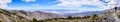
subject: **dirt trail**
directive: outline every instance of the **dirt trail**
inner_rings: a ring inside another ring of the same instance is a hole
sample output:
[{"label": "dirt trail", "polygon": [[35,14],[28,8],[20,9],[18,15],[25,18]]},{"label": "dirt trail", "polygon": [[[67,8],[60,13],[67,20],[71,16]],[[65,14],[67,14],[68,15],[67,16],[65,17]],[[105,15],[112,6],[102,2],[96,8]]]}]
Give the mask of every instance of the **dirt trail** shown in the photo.
[{"label": "dirt trail", "polygon": [[116,22],[120,22],[120,20],[116,14],[117,13],[112,13],[112,14],[108,16],[108,19],[114,20]]},{"label": "dirt trail", "polygon": [[6,17],[6,16],[1,14],[3,16],[4,20],[4,22],[13,22]]}]

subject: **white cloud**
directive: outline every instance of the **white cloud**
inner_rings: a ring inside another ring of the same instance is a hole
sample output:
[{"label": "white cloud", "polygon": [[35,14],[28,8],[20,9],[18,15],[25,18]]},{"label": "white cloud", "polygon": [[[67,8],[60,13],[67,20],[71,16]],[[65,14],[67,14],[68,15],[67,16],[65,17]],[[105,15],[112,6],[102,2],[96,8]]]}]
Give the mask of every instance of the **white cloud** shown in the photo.
[{"label": "white cloud", "polygon": [[37,0],[35,0],[21,0],[27,2],[33,2]]},{"label": "white cloud", "polygon": [[120,7],[120,1],[117,6],[118,7]]},{"label": "white cloud", "polygon": [[120,0],[116,0],[118,1],[117,6],[118,7],[120,7]]},{"label": "white cloud", "polygon": [[0,8],[5,9],[8,7],[7,4],[12,2],[12,0],[0,0]]},{"label": "white cloud", "polygon": [[36,4],[32,4],[29,6],[36,7],[40,7],[42,5]]},{"label": "white cloud", "polygon": [[[109,3],[106,4],[109,6],[106,6],[104,2],[102,2],[99,0],[58,0],[58,2],[61,2],[54,6],[58,6],[67,7],[82,7],[82,5],[86,5],[97,6],[100,8],[105,9],[103,10],[107,9],[114,8],[118,1],[116,0],[104,0]],[[91,8],[92,8],[92,7],[91,6]]]}]

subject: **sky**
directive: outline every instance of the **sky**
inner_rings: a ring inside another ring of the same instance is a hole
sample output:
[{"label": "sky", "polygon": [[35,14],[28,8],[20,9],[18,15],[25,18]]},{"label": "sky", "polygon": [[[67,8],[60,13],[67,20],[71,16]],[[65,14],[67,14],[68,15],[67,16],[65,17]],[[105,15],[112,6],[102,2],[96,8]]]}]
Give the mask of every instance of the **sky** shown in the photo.
[{"label": "sky", "polygon": [[73,10],[81,12],[86,11],[99,11],[113,8],[116,6],[119,7],[120,5],[120,1],[119,3],[120,0],[0,0],[0,8],[6,9],[19,10],[42,10],[40,9],[44,10],[42,9],[46,10],[50,10],[48,9],[53,10],[57,10],[58,8],[60,12],[60,10],[64,10],[68,11],[72,10],[75,11]]}]

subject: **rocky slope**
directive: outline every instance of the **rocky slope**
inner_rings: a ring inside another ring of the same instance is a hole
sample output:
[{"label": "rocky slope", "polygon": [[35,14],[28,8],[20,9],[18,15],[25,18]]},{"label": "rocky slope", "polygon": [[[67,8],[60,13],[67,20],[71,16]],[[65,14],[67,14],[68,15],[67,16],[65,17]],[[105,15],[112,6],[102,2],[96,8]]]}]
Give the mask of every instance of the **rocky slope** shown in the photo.
[{"label": "rocky slope", "polygon": [[[20,21],[25,22],[23,21],[28,22],[30,21],[34,18],[38,20],[47,19],[59,17],[64,17],[59,15],[58,15],[55,13],[46,13],[38,11],[31,12],[20,10],[8,10],[0,9],[0,19],[2,22],[19,22]],[[7,20],[8,20],[9,21],[7,21]]]}]

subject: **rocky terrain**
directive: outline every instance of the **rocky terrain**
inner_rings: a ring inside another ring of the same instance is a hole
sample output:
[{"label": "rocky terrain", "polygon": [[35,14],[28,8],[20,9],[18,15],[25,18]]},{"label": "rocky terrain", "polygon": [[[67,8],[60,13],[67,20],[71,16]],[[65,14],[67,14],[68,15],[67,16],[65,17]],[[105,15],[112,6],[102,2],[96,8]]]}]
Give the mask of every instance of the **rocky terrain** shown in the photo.
[{"label": "rocky terrain", "polygon": [[[10,10],[4,9],[0,9],[0,22],[115,22],[116,20],[116,18],[109,17],[114,14],[116,15],[114,8],[112,9],[110,9],[102,11],[94,11],[90,12],[76,13],[66,13],[62,15],[61,15],[58,13],[48,13],[40,11],[31,11],[17,10]],[[119,11],[118,14],[117,14],[119,18]],[[120,10],[116,10],[118,11]]]}]

